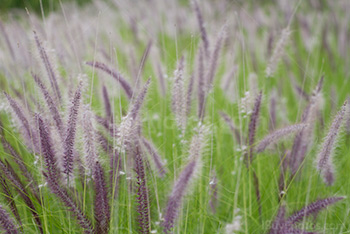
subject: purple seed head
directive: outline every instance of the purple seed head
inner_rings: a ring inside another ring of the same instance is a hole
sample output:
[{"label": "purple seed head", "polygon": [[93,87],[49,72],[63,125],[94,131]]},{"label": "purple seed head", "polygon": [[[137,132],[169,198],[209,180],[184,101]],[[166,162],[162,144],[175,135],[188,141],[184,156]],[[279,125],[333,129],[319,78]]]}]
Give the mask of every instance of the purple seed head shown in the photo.
[{"label": "purple seed head", "polygon": [[94,169],[94,173],[95,195],[95,211],[94,209],[95,215],[96,225],[95,229],[96,233],[107,234],[109,229],[110,217],[110,208],[108,200],[108,194],[105,179],[104,172],[102,166],[98,163],[100,162],[95,162]]},{"label": "purple seed head", "polygon": [[293,144],[289,162],[292,173],[293,176],[302,164],[303,161],[310,146],[309,146],[312,141],[313,134],[314,128],[314,122],[316,118],[319,109],[318,104],[321,96],[321,92],[323,84],[323,78],[322,76],[312,94],[310,98],[309,103],[305,109],[302,116],[301,121],[302,123],[306,123],[309,125],[304,128],[296,134]]},{"label": "purple seed head", "polygon": [[131,86],[125,78],[118,72],[108,67],[107,65],[100,62],[92,61],[88,61],[90,62],[86,62],[86,64],[93,67],[101,70],[105,72],[110,75],[118,81],[124,90],[127,95],[129,99],[131,99],[133,95],[133,90]]},{"label": "purple seed head", "polygon": [[45,99],[47,106],[49,107],[50,113],[55,122],[57,129],[61,135],[62,140],[64,137],[64,126],[58,109],[56,104],[45,86],[39,77],[39,76],[33,73],[32,74],[32,75],[36,83],[39,87]]},{"label": "purple seed head", "polygon": [[209,42],[206,30],[204,24],[204,22],[201,10],[200,9],[197,0],[193,0],[193,4],[194,10],[196,14],[199,28],[200,30],[201,36],[202,42],[203,40],[205,54],[208,58],[209,54]]},{"label": "purple seed head", "polygon": [[184,62],[184,58],[183,55],[178,63],[177,68],[174,73],[174,80],[172,94],[172,107],[178,127],[182,130],[182,133],[184,133],[186,126],[186,119],[187,121],[186,114],[186,97],[184,91],[184,66],[185,68]]},{"label": "purple seed head", "polygon": [[288,135],[301,130],[308,125],[306,124],[296,124],[294,125],[288,126],[277,130],[269,134],[262,139],[264,140],[261,140],[256,149],[256,150],[258,153],[262,152],[270,145],[280,140],[284,137]]},{"label": "purple seed head", "polygon": [[34,152],[38,152],[38,141],[36,133],[32,127],[31,128],[30,122],[25,114],[25,112],[23,108],[10,96],[5,92],[4,93],[5,97],[6,97],[13,112],[18,121],[21,126],[20,130],[23,134],[22,135],[26,143],[28,148],[32,149]]},{"label": "purple seed head", "polygon": [[164,176],[167,171],[165,166],[160,155],[158,153],[154,145],[149,141],[145,138],[143,136],[142,141],[142,142],[148,152],[151,156],[153,160],[154,164],[156,167],[159,173],[159,176],[162,177]]},{"label": "purple seed head", "polygon": [[179,176],[174,186],[171,194],[169,198],[165,212],[164,221],[162,224],[165,233],[171,233],[171,231],[174,226],[179,211],[181,207],[183,198],[190,182],[194,174],[197,163],[197,159],[194,159],[188,163]]},{"label": "purple seed head", "polygon": [[92,120],[93,122],[93,114],[91,110],[89,105],[84,105],[83,108],[83,113],[82,124],[84,135],[83,134],[84,143],[85,159],[86,165],[90,172],[93,172],[96,163],[98,159],[96,151],[95,140],[95,130]]},{"label": "purple seed head", "polygon": [[63,154],[64,163],[63,161],[64,172],[67,176],[68,177],[73,171],[73,159],[74,153],[73,155],[75,139],[76,132],[77,118],[78,116],[81,97],[82,91],[82,82],[80,82],[72,100],[72,104],[69,110],[69,114],[68,121],[66,129],[66,134],[64,142],[64,156]]},{"label": "purple seed head", "polygon": [[271,226],[271,228],[269,234],[278,234],[282,232],[280,231],[284,228],[285,224],[285,219],[286,209],[285,205],[281,205],[276,216],[274,221]]},{"label": "purple seed head", "polygon": [[205,89],[206,83],[204,73],[204,64],[203,51],[202,47],[199,48],[198,63],[197,81],[198,83],[197,89],[198,97],[198,117],[201,121],[203,119],[205,110],[205,105],[206,93]]},{"label": "purple seed head", "polygon": [[108,93],[107,89],[105,85],[103,85],[102,92],[103,94],[104,106],[105,104],[106,119],[110,121],[111,123],[113,120],[113,116],[110,102]]},{"label": "purple seed head", "polygon": [[40,137],[41,145],[41,151],[44,159],[47,172],[47,174],[52,181],[58,181],[60,177],[58,168],[57,167],[57,162],[55,154],[52,143],[51,136],[49,129],[42,118],[39,114],[36,114],[36,120],[38,124],[39,128]]},{"label": "purple seed head", "polygon": [[320,151],[317,157],[316,164],[317,162],[317,169],[323,176],[325,182],[329,185],[333,184],[334,180],[333,169],[333,165],[331,156],[332,156],[339,131],[346,112],[347,106],[347,102],[345,102],[342,107],[341,109],[334,118],[332,124],[326,137],[323,143]]},{"label": "purple seed head", "polygon": [[57,98],[61,103],[62,100],[61,93],[57,82],[56,75],[53,68],[51,63],[45,50],[41,43],[41,42],[35,31],[34,32],[34,36],[37,48],[48,75],[52,88],[54,91]]},{"label": "purple seed head", "polygon": [[146,83],[142,89],[139,94],[136,98],[132,106],[131,107],[129,114],[132,119],[136,120],[136,119],[138,116],[143,103],[149,87],[150,83],[150,79],[148,79]]},{"label": "purple seed head", "polygon": [[260,111],[262,98],[262,93],[260,90],[260,92],[256,98],[254,106],[250,119],[248,133],[248,139],[249,153],[246,154],[245,159],[246,163],[250,164],[253,159],[254,145],[255,141],[256,127],[257,129],[258,120],[260,115]]},{"label": "purple seed head", "polygon": [[207,86],[209,86],[205,88],[209,91],[210,90],[214,80],[216,71],[217,70],[217,66],[219,59],[222,46],[225,36],[225,25],[220,33],[215,45],[214,50],[211,56],[210,61],[210,67],[206,78],[207,82]]},{"label": "purple seed head", "polygon": [[6,210],[0,205],[0,226],[7,232],[5,233],[11,234],[15,234],[19,233],[17,228],[10,217]]},{"label": "purple seed head", "polygon": [[150,221],[149,208],[150,210],[148,192],[146,180],[146,176],[144,162],[142,153],[138,142],[135,142],[134,155],[133,154],[135,168],[137,188],[137,209],[139,216],[138,220],[139,226],[139,233],[146,234],[150,233],[149,232],[150,226]]},{"label": "purple seed head", "polygon": [[345,198],[343,197],[330,197],[328,198],[319,200],[314,202],[309,205],[308,205],[291,215],[286,221],[287,223],[291,224],[295,224],[301,221],[306,217],[312,214],[316,213],[329,206]]},{"label": "purple seed head", "polygon": [[194,75],[192,72],[192,76],[191,74],[190,79],[188,85],[186,97],[187,98],[186,105],[186,112],[187,116],[189,116],[191,111],[192,101],[192,97],[194,81]]}]

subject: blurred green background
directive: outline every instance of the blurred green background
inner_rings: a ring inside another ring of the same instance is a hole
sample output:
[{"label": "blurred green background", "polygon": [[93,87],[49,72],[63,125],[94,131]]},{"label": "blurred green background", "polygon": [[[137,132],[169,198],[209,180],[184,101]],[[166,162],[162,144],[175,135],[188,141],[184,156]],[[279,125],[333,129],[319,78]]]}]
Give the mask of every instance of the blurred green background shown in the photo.
[{"label": "blurred green background", "polygon": [[[32,12],[36,12],[37,14],[41,14],[41,4],[44,11],[45,15],[52,11],[60,8],[60,2],[75,2],[81,6],[85,4],[97,0],[0,0],[0,14],[4,14],[11,9],[22,9],[28,8]],[[263,6],[272,4],[273,5],[278,4],[278,0],[258,0],[260,1],[252,0],[229,0],[227,1],[239,5],[247,2],[252,5],[258,4]],[[316,8],[322,11],[323,10],[327,9],[331,1],[323,0],[311,0],[306,2],[306,4],[313,8]],[[189,4],[190,0],[178,0],[184,4]],[[102,1],[111,1],[109,0],[99,0]],[[223,1],[221,0],[215,0],[218,1]]]},{"label": "blurred green background", "polygon": [[83,5],[92,1],[93,0],[0,0],[0,13],[4,13],[7,11],[11,9],[23,9],[28,8],[31,12],[35,12],[39,14],[41,14],[41,4],[44,11],[45,15],[51,11],[58,9],[60,6],[60,1],[65,2],[75,2],[80,5]]}]

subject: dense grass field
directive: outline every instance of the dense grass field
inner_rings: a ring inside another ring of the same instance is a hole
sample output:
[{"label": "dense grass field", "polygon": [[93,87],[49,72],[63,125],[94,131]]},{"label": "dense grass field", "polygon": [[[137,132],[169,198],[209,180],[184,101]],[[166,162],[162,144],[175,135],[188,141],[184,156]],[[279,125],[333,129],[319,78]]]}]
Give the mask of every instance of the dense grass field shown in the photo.
[{"label": "dense grass field", "polygon": [[0,230],[5,233],[273,233],[350,233],[349,169],[350,117],[348,99],[350,91],[349,75],[350,1],[270,1],[258,3],[239,1],[128,1],[118,0],[106,2],[96,0],[82,7],[65,2],[54,12],[44,12],[44,18],[28,10],[9,11],[0,18]]}]

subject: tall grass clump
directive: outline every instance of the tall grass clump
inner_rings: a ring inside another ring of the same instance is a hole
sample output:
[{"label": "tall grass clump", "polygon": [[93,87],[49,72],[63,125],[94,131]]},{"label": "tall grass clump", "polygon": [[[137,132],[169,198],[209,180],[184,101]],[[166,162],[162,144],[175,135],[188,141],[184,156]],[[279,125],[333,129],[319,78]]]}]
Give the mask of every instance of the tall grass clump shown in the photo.
[{"label": "tall grass clump", "polygon": [[349,82],[348,12],[349,1],[268,1],[262,2],[240,1],[159,1],[95,0],[81,8],[69,2],[60,3],[60,9],[49,13],[44,6],[40,17],[27,8],[1,14],[0,24],[0,233],[88,233],[101,234],[124,233],[227,233],[348,233],[350,204],[346,196],[350,193],[348,177],[350,165],[348,144],[350,139]]}]

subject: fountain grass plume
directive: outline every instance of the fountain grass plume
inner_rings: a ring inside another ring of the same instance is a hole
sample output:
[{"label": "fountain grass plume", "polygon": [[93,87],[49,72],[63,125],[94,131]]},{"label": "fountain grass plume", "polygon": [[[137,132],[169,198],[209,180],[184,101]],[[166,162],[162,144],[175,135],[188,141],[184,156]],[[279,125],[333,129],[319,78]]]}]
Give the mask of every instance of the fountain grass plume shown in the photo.
[{"label": "fountain grass plume", "polygon": [[95,165],[98,159],[95,142],[95,128],[93,124],[93,114],[88,104],[84,105],[83,106],[83,112],[82,125],[84,134],[83,135],[84,142],[85,160],[86,165],[90,173],[91,172],[92,173],[95,167]]},{"label": "fountain grass plume", "polygon": [[116,198],[118,193],[119,181],[119,172],[121,171],[122,167],[122,163],[121,158],[118,151],[113,148],[113,144],[110,142],[108,140],[101,132],[97,132],[97,141],[101,148],[108,154],[110,161],[109,179],[110,185],[111,194],[114,194],[115,199]]},{"label": "fountain grass plume", "polygon": [[186,96],[187,99],[186,104],[186,112],[187,116],[189,116],[191,112],[192,102],[192,98],[194,82],[194,75],[192,72],[192,76],[191,74],[188,84]]},{"label": "fountain grass plume", "polygon": [[19,124],[23,127],[19,129],[22,131],[22,136],[24,139],[28,148],[36,152],[38,151],[37,139],[36,135],[34,131],[31,127],[30,123],[28,119],[25,115],[25,112],[21,106],[9,95],[5,92],[4,93],[5,97],[6,97],[15,117],[17,117]]},{"label": "fountain grass plume", "polygon": [[216,213],[219,201],[218,198],[218,182],[216,174],[214,170],[213,170],[211,178],[209,183],[210,187],[210,196],[209,205],[211,209],[211,212],[215,214]]},{"label": "fountain grass plume", "polygon": [[107,119],[97,115],[96,113],[94,116],[94,117],[97,123],[104,127],[108,132],[111,135],[109,136],[115,137],[117,135],[118,131],[118,129],[116,125],[112,122],[111,122]]},{"label": "fountain grass plume", "polygon": [[2,191],[5,196],[5,200],[7,201],[8,206],[9,206],[12,213],[16,219],[17,222],[21,225],[22,225],[22,221],[21,221],[17,207],[15,201],[14,196],[13,196],[9,186],[8,185],[5,178],[2,175],[2,173],[0,173],[0,184]]},{"label": "fountain grass plume", "polygon": [[148,79],[138,95],[135,99],[135,100],[130,109],[129,114],[131,118],[135,120],[138,116],[143,103],[149,87],[151,81],[152,80]]},{"label": "fountain grass plume", "polygon": [[166,168],[163,162],[161,157],[158,153],[154,145],[149,141],[146,138],[142,137],[142,142],[149,154],[150,154],[157,169],[160,177],[163,177],[167,172]]},{"label": "fountain grass plume", "polygon": [[278,40],[270,58],[269,57],[269,61],[265,71],[267,77],[269,77],[273,76],[273,75],[276,70],[278,64],[285,52],[285,48],[289,40],[289,39],[291,32],[289,26],[289,25],[284,29],[283,29],[279,40]]},{"label": "fountain grass plume", "polygon": [[116,138],[117,140],[117,146],[116,146],[119,152],[123,153],[124,152],[130,152],[132,149],[133,142],[135,137],[139,137],[137,132],[139,129],[139,125],[138,121],[139,117],[139,113],[147,93],[150,82],[150,78],[148,80],[142,89],[139,94],[135,99],[135,100],[129,108],[127,115],[123,117],[118,130]]},{"label": "fountain grass plume", "polygon": [[317,166],[317,170],[320,172],[323,177],[324,180],[327,185],[332,185],[334,182],[334,176],[332,159],[332,155],[334,151],[335,145],[340,128],[342,124],[347,107],[347,100],[343,105],[340,110],[334,118],[327,135],[323,142],[320,152],[318,154],[316,161]]},{"label": "fountain grass plume", "polygon": [[210,63],[209,68],[206,79],[208,81],[206,82],[207,86],[206,88],[209,92],[210,91],[213,85],[214,80],[216,72],[219,59],[221,50],[226,33],[226,26],[224,26],[219,34],[213,51],[210,58]]},{"label": "fountain grass plume", "polygon": [[80,224],[84,229],[86,233],[93,233],[92,228],[91,222],[88,220],[84,214],[70,197],[67,192],[60,185],[60,178],[59,171],[56,165],[56,158],[53,151],[53,147],[51,139],[50,134],[46,125],[38,113],[36,117],[39,127],[41,143],[42,153],[44,160],[46,168],[46,172],[43,173],[47,181],[49,187],[52,193],[59,197],[64,204],[71,210],[74,215],[78,220]]},{"label": "fountain grass plume", "polygon": [[143,72],[145,64],[146,61],[149,56],[149,54],[151,50],[153,43],[151,39],[148,42],[146,47],[141,58],[140,64],[139,66],[138,73],[136,79],[136,83]]},{"label": "fountain grass plume", "polygon": [[311,100],[310,99],[310,95],[309,94],[305,92],[303,88],[296,84],[295,83],[294,87],[299,96],[300,96],[307,101]]},{"label": "fountain grass plume", "polygon": [[181,173],[174,186],[171,194],[167,203],[167,206],[165,212],[164,221],[162,224],[164,233],[171,233],[171,231],[174,226],[179,211],[181,207],[183,198],[186,192],[188,186],[194,174],[197,163],[198,163],[196,159],[192,159],[186,166]]},{"label": "fountain grass plume", "polygon": [[42,45],[40,40],[36,32],[34,30],[34,37],[36,44],[38,50],[41,58],[46,70],[53,90],[58,101],[62,101],[61,93],[58,85],[56,75],[54,71],[53,67],[43,46]]},{"label": "fountain grass plume", "polygon": [[77,218],[78,222],[83,229],[86,234],[92,234],[94,233],[93,228],[91,224],[91,222],[81,210],[64,189],[58,184],[57,180],[53,179],[50,175],[49,177],[46,173],[43,173],[46,178],[49,187],[52,193],[54,193],[61,201],[72,212],[73,216]]},{"label": "fountain grass plume", "polygon": [[150,234],[150,226],[151,222],[150,217],[150,210],[149,197],[146,178],[145,165],[142,153],[140,146],[140,143],[136,140],[135,142],[133,155],[135,168],[137,189],[136,202],[137,200],[137,209],[139,217],[138,218],[139,229],[139,233],[144,234]]},{"label": "fountain grass plume", "polygon": [[318,105],[320,100],[321,92],[323,85],[324,77],[322,76],[315,88],[310,98],[309,103],[302,114],[301,123],[305,123],[309,125],[308,126],[299,131],[295,136],[290,156],[289,165],[292,172],[292,177],[296,173],[298,169],[301,165],[309,148],[310,142],[312,139],[314,127],[314,121],[316,117],[318,109],[319,109]]},{"label": "fountain grass plume", "polygon": [[133,90],[131,86],[127,80],[118,72],[110,68],[105,64],[100,62],[94,61],[89,61],[85,63],[88,65],[94,67],[103,71],[115,78],[124,90],[127,95],[129,99],[131,99],[133,95]]},{"label": "fountain grass plume", "polygon": [[197,84],[198,104],[198,117],[201,121],[204,118],[205,108],[206,90],[205,92],[206,82],[204,74],[204,65],[203,48],[199,46],[198,59],[197,79]]},{"label": "fountain grass plume", "polygon": [[178,126],[181,130],[183,135],[186,127],[186,97],[184,91],[184,66],[185,66],[184,62],[184,57],[182,56],[178,63],[177,68],[174,72],[174,80],[172,94],[172,108],[174,115],[175,113],[176,122]]},{"label": "fountain grass plume", "polygon": [[[345,118],[346,126],[345,124],[346,130],[346,134],[349,135],[350,135],[350,108],[348,104],[348,106],[345,116],[346,114]],[[350,96],[348,96],[347,98],[347,102],[349,105],[350,101]]]},{"label": "fountain grass plume", "polygon": [[57,129],[61,136],[61,139],[64,139],[64,125],[60,114],[56,104],[54,100],[51,96],[47,89],[39,77],[39,76],[33,73],[32,74],[34,80],[40,89],[43,95],[47,105],[49,109],[53,119],[55,122]]},{"label": "fountain grass plume", "polygon": [[95,163],[93,173],[94,177],[95,191],[95,207],[94,211],[96,223],[95,228],[95,233],[103,234],[107,234],[109,229],[110,217],[110,207],[108,199],[108,191],[106,185],[104,172],[102,167],[98,161],[96,162]]},{"label": "fountain grass plume", "polygon": [[270,114],[269,129],[271,130],[275,130],[276,126],[276,102],[277,102],[275,93],[272,93],[271,98],[270,96],[269,116]]},{"label": "fountain grass plume", "polygon": [[209,41],[205,27],[203,18],[202,13],[199,7],[197,0],[193,0],[192,2],[197,19],[199,28],[200,30],[201,38],[203,42],[204,48],[204,50],[206,57],[209,57]]},{"label": "fountain grass plume", "polygon": [[63,162],[64,172],[67,176],[68,179],[70,175],[73,171],[73,155],[75,139],[76,131],[77,120],[82,92],[82,82],[80,82],[72,100],[72,102],[71,106],[69,110],[69,114],[68,121],[66,129],[66,133],[64,143],[64,149]]},{"label": "fountain grass plume", "polygon": [[292,214],[286,221],[287,224],[295,224],[301,221],[306,217],[312,214],[316,213],[329,206],[345,198],[346,197],[328,197],[330,198],[322,199],[318,200],[304,207],[298,211]]},{"label": "fountain grass plume", "polygon": [[286,208],[284,204],[282,204],[279,208],[276,216],[272,224],[270,229],[269,234],[279,234],[284,225],[285,221]]},{"label": "fountain grass plume", "polygon": [[164,220],[162,224],[164,233],[170,233],[174,226],[185,195],[188,189],[190,182],[195,178],[193,178],[199,168],[200,163],[200,157],[205,146],[205,142],[204,138],[206,133],[206,128],[203,126],[199,126],[198,133],[193,136],[189,151],[189,161],[180,174],[174,185],[166,206]]},{"label": "fountain grass plume", "polygon": [[285,218],[286,209],[284,204],[281,205],[275,218],[272,224],[269,232],[270,234],[291,233],[317,233],[315,232],[310,232],[302,230],[295,229],[295,225],[303,220],[307,217],[313,214],[316,214],[327,207],[345,198],[343,197],[328,197],[330,198],[322,199],[318,200],[308,205],[297,211],[287,218]]},{"label": "fountain grass plume", "polygon": [[249,149],[247,153],[245,155],[245,162],[248,164],[246,165],[250,165],[253,159],[254,149],[255,138],[258,121],[260,114],[261,105],[262,97],[262,91],[260,91],[260,92],[256,98],[254,106],[250,119],[248,131],[248,143]]},{"label": "fountain grass plume", "polygon": [[297,124],[289,126],[288,126],[274,131],[266,136],[261,140],[256,148],[256,152],[260,153],[262,152],[270,145],[277,142],[278,141],[282,138],[288,135],[301,130],[308,125],[306,124]]},{"label": "fountain grass plume", "polygon": [[7,234],[15,234],[19,233],[19,231],[10,217],[6,210],[0,204],[0,225],[5,232]]},{"label": "fountain grass plume", "polygon": [[4,163],[1,159],[0,162],[0,169],[2,172],[4,177],[11,182],[11,184],[17,191],[24,201],[26,205],[31,212],[33,216],[35,222],[40,233],[43,234],[43,230],[41,221],[38,213],[32,200],[29,195],[30,194],[25,187],[14,170],[8,162]]},{"label": "fountain grass plume", "polygon": [[191,141],[188,154],[189,154],[189,159],[200,159],[201,156],[205,148],[207,142],[207,138],[206,140],[209,130],[208,132],[208,127],[199,123],[198,127],[197,127],[193,130],[197,133],[192,137]]},{"label": "fountain grass plume", "polygon": [[111,153],[113,150],[113,144],[111,144],[108,140],[108,139],[101,131],[97,131],[96,134],[97,143],[101,148],[103,150],[107,153]]},{"label": "fountain grass plume", "polygon": [[50,130],[42,118],[39,114],[36,114],[36,122],[37,120],[40,135],[41,149],[41,155],[43,156],[45,167],[46,165],[47,174],[50,178],[51,180],[56,182],[60,180],[60,172],[57,166],[57,160],[51,138]]},{"label": "fountain grass plume", "polygon": [[107,86],[103,85],[102,90],[103,97],[105,109],[106,117],[106,119],[112,123],[113,123],[113,115],[111,105],[109,98],[108,92],[106,87]]},{"label": "fountain grass plume", "polygon": [[41,201],[39,197],[39,192],[37,183],[33,177],[33,176],[29,171],[23,160],[23,159],[20,154],[19,155],[6,139],[2,136],[0,136],[1,142],[1,143],[4,148],[13,158],[15,162],[18,166],[22,174],[26,178],[29,183],[29,186],[33,192],[35,196],[39,203]]},{"label": "fountain grass plume", "polygon": [[166,89],[165,80],[162,69],[161,64],[160,62],[157,62],[156,67],[157,72],[158,76],[158,78],[160,86],[161,93],[163,97],[166,95]]},{"label": "fountain grass plume", "polygon": [[123,117],[121,122],[119,126],[116,138],[116,147],[117,151],[123,154],[125,152],[129,150],[132,144],[133,140],[135,136],[136,127],[134,119],[132,119],[129,113],[127,115]]},{"label": "fountain grass plume", "polygon": [[[245,151],[244,160],[245,164],[248,170],[251,169],[251,164],[253,160],[254,152],[255,139],[256,131],[260,114],[261,105],[262,99],[262,91],[260,91],[260,92],[256,98],[254,106],[250,119],[248,130],[248,139],[247,137],[249,149],[246,153]],[[260,185],[259,178],[258,177],[255,170],[254,169],[252,170],[253,174],[253,180],[256,196],[257,201],[259,209],[259,214],[261,218],[262,212],[261,200]]]}]

